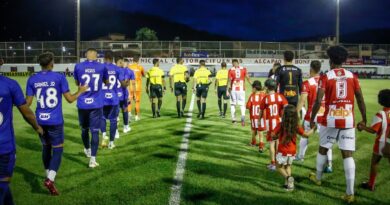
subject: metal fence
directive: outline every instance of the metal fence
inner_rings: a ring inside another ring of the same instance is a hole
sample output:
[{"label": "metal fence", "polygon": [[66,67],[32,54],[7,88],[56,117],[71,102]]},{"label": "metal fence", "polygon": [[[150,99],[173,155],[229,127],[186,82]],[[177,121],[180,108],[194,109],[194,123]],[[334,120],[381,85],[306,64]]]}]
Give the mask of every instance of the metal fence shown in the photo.
[{"label": "metal fence", "polygon": [[[142,57],[178,57],[185,53],[192,53],[201,52],[206,54],[211,58],[281,58],[284,51],[289,50],[294,51],[297,58],[304,59],[319,59],[326,58],[326,50],[330,44],[320,43],[300,43],[278,42],[259,42],[237,41],[146,41],[142,42],[138,41],[85,41],[81,43],[81,51],[78,56],[83,57],[84,50],[88,48],[96,48],[101,53],[107,50],[115,51],[115,55],[128,57],[132,57],[138,55]],[[44,51],[50,51],[54,53],[56,63],[72,63],[76,62],[75,41],[65,41],[57,42],[51,41],[49,42],[0,42],[0,57],[7,63],[36,63],[38,55]],[[351,58],[358,58],[369,57],[373,59],[381,59],[390,60],[390,45],[368,44],[343,44],[349,51]]]}]

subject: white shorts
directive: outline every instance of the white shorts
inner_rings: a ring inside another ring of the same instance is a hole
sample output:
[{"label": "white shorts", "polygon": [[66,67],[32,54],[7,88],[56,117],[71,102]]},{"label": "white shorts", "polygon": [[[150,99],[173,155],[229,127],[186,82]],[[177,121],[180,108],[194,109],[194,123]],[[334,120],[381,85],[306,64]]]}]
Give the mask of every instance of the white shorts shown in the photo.
[{"label": "white shorts", "polygon": [[238,105],[242,106],[245,105],[245,91],[231,91],[230,96],[230,104],[233,105]]},{"label": "white shorts", "polygon": [[[303,124],[305,132],[307,132],[311,130],[310,123],[309,121],[305,120]],[[318,134],[322,126],[318,123],[316,123],[317,127],[317,132]]]},{"label": "white shorts", "polygon": [[278,164],[283,165],[292,165],[293,162],[295,158],[295,156],[291,155],[283,156],[282,153],[278,153],[276,156],[276,161],[277,159]]},{"label": "white shorts", "polygon": [[356,140],[355,139],[355,128],[345,129],[341,129],[326,127],[322,126],[320,130],[320,146],[329,149],[331,149],[333,145],[337,142],[338,142],[339,148],[342,150],[355,151],[355,144]]}]

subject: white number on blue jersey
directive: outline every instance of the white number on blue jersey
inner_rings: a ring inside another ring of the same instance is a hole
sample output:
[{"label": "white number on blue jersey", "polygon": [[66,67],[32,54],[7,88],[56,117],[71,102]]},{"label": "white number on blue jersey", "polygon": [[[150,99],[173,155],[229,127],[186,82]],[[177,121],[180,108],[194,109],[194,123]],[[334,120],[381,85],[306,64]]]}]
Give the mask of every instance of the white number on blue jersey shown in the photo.
[{"label": "white number on blue jersey", "polygon": [[110,75],[109,78],[109,87],[103,83],[103,85],[102,89],[107,90],[107,89],[112,90],[114,86],[115,86],[117,81],[116,76],[112,75]]},{"label": "white number on blue jersey", "polygon": [[[100,75],[98,74],[92,74],[92,79],[93,77],[94,81],[93,91],[98,91],[99,87],[98,84],[100,77]],[[81,77],[84,81],[85,79],[85,84],[86,84],[90,85],[89,84],[91,80],[91,76],[87,74],[83,74]],[[87,91],[91,91],[91,85],[87,90]]]},{"label": "white number on blue jersey", "polygon": [[49,108],[53,108],[57,106],[58,102],[57,94],[57,90],[54,88],[48,88],[46,91],[46,95],[45,97],[42,93],[42,88],[38,88],[37,91],[37,100],[40,106],[40,108],[44,109],[44,108],[48,107]]}]

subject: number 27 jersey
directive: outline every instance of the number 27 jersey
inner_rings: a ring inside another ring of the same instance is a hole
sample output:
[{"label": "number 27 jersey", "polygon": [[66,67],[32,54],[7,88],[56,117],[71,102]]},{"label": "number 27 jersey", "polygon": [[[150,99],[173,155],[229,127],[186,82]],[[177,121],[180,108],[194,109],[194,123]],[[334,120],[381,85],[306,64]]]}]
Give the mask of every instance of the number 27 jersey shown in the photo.
[{"label": "number 27 jersey", "polygon": [[64,75],[55,72],[49,71],[42,71],[30,77],[28,80],[26,88],[26,96],[35,96],[37,100],[36,115],[37,120],[40,125],[59,125],[63,124],[62,101],[62,94],[69,92],[69,88],[68,83]]},{"label": "number 27 jersey", "polygon": [[354,99],[356,91],[360,90],[360,86],[357,77],[352,73],[342,68],[338,69],[334,69],[330,71],[324,75],[322,75],[319,81],[319,89],[324,90],[325,96],[325,111],[324,116],[321,123],[323,126],[341,129],[348,129],[354,127]]},{"label": "number 27 jersey", "polygon": [[86,92],[80,95],[77,101],[77,107],[80,109],[98,109],[103,107],[104,97],[102,90],[102,85],[104,81],[108,80],[108,74],[106,66],[96,61],[86,61],[81,63],[80,63],[75,66],[74,75],[75,80],[79,82],[81,86],[82,85],[88,84],[89,88]]}]

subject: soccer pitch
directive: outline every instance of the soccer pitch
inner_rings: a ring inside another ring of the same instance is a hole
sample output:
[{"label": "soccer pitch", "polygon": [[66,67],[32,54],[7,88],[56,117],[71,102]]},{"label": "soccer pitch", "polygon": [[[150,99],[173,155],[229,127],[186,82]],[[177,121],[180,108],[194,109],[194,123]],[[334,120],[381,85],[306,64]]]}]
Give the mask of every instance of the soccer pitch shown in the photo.
[{"label": "soccer pitch", "polygon": [[[17,147],[17,160],[11,187],[16,204],[168,204],[179,152],[186,122],[186,118],[176,119],[175,96],[168,90],[163,98],[162,118],[152,120],[149,100],[144,92],[142,98],[142,109],[141,121],[131,123],[132,131],[126,135],[122,133],[122,117],[119,127],[122,136],[115,143],[117,147],[113,150],[99,149],[97,159],[101,166],[94,169],[87,168],[89,160],[84,156],[76,105],[63,102],[65,126],[65,144],[62,164],[56,179],[56,185],[61,195],[57,197],[51,197],[43,186],[44,172],[41,157],[41,144],[37,135],[24,121],[16,109],[14,111],[14,124]],[[270,172],[265,167],[269,163],[268,150],[260,155],[255,148],[247,146],[250,140],[249,114],[247,117],[247,126],[243,128],[239,125],[233,126],[229,117],[221,120],[218,116],[217,98],[213,86],[209,93],[205,120],[198,120],[194,114],[189,140],[189,146],[181,197],[181,204],[324,204],[344,204],[339,198],[345,191],[345,179],[341,155],[336,145],[334,148],[333,173],[324,175],[322,186],[313,185],[307,178],[308,174],[315,169],[315,163],[318,146],[318,134],[309,138],[309,146],[304,163],[293,163],[293,175],[296,180],[296,191],[286,192],[281,186],[284,180],[277,172]],[[370,163],[375,136],[370,134],[357,132],[357,150],[354,155],[356,163],[356,176],[355,187],[357,204],[390,204],[390,180],[389,164],[386,159],[381,161],[375,193],[358,188],[359,183],[368,179]],[[366,102],[369,125],[373,115],[381,108],[377,102],[377,95],[380,89],[388,88],[389,80],[360,80]],[[24,90],[27,78],[23,77],[14,77]],[[72,78],[68,78],[72,92],[77,90]],[[187,109],[188,109],[192,92],[189,90]],[[356,118],[360,121],[360,115],[356,108]],[[247,98],[251,89],[248,85]],[[198,113],[195,105],[194,113]],[[229,110],[226,116],[231,116]]]}]

